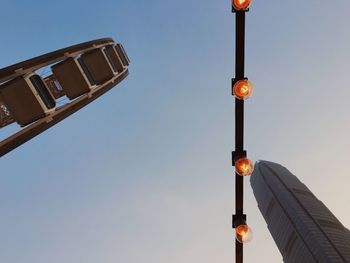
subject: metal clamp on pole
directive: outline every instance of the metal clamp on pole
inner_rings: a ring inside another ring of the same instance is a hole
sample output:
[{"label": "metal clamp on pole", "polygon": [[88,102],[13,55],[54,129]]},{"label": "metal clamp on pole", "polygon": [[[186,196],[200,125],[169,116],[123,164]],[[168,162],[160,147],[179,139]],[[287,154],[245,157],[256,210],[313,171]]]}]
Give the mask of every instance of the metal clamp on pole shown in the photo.
[{"label": "metal clamp on pole", "polygon": [[236,162],[240,159],[242,158],[246,158],[247,156],[247,151],[240,151],[242,152],[233,151],[232,154],[232,166],[234,167],[236,166]]},{"label": "metal clamp on pole", "polygon": [[246,220],[247,218],[246,214],[239,214],[237,215],[232,215],[232,228],[235,228],[243,224],[246,224]]}]

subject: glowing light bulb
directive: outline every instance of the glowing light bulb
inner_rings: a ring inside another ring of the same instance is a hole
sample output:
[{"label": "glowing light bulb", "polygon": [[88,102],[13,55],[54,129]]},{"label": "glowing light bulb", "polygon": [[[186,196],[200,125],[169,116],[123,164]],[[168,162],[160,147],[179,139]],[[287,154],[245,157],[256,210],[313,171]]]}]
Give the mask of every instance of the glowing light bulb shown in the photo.
[{"label": "glowing light bulb", "polygon": [[253,173],[254,167],[254,166],[250,160],[248,158],[244,157],[239,159],[235,162],[235,164],[236,172],[241,176],[247,176]]},{"label": "glowing light bulb", "polygon": [[251,0],[232,0],[232,4],[236,10],[244,10],[248,9],[251,3]]},{"label": "glowing light bulb", "polygon": [[241,99],[239,100],[244,100],[248,98],[249,98],[253,91],[253,87],[251,83],[247,80],[244,79],[236,82],[233,87],[233,92],[236,98]]},{"label": "glowing light bulb", "polygon": [[243,225],[240,225],[235,228],[237,242],[238,240],[241,243],[247,243],[251,241],[253,237],[253,233],[252,229],[245,224],[241,224]]}]

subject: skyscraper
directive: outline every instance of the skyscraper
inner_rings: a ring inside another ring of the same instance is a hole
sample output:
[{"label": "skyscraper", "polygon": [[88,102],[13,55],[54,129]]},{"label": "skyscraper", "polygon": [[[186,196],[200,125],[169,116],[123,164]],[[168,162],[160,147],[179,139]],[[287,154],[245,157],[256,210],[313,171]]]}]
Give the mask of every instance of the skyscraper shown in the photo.
[{"label": "skyscraper", "polygon": [[277,246],[283,257],[284,262],[293,263],[319,263],[350,262],[350,231],[342,225],[339,221],[321,201],[317,199],[309,189],[284,167],[275,163],[264,161],[260,161],[255,165],[255,170],[250,180],[258,206],[267,224],[269,230]]}]

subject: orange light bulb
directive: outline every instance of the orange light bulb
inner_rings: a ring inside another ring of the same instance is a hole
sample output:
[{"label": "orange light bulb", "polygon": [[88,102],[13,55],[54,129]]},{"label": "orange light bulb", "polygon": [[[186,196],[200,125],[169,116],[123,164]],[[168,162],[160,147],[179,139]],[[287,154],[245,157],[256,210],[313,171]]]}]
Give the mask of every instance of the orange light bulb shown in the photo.
[{"label": "orange light bulb", "polygon": [[247,80],[240,80],[236,82],[233,87],[233,92],[236,98],[241,99],[239,100],[244,100],[248,98],[249,98],[253,91],[253,87],[251,83]]},{"label": "orange light bulb", "polygon": [[240,225],[235,228],[236,232],[236,239],[241,243],[247,243],[251,241],[253,237],[253,233],[250,227],[249,227],[245,224],[241,224],[243,225]]},{"label": "orange light bulb", "polygon": [[248,226],[243,224],[244,225],[239,225],[236,229],[236,233],[241,236],[245,235],[247,232],[248,234],[249,228]]},{"label": "orange light bulb", "polygon": [[247,176],[253,173],[254,167],[252,163],[248,158],[244,157],[239,159],[235,162],[235,164],[236,172],[241,176]]},{"label": "orange light bulb", "polygon": [[232,0],[232,4],[236,10],[244,10],[248,9],[251,3],[251,0]]}]

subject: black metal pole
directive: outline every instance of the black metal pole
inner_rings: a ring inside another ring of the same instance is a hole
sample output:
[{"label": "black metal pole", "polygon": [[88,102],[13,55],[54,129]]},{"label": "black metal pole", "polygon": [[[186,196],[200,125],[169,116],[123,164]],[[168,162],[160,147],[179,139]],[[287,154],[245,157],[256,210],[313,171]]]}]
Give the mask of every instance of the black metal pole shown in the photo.
[{"label": "black metal pole", "polygon": [[[244,79],[245,43],[245,11],[236,11],[236,27],[235,68],[235,79],[240,80]],[[244,100],[240,100],[236,98],[235,101],[235,152],[239,154],[244,152]],[[236,217],[243,217],[243,177],[236,173],[235,178],[235,198]],[[243,244],[236,240],[236,263],[243,263]]]},{"label": "black metal pole", "polygon": [[[237,12],[236,15],[236,70],[236,80],[244,79],[244,59],[245,25],[245,12]],[[235,152],[239,154],[243,153],[244,147],[244,101],[236,98],[235,101]],[[243,214],[243,177],[236,174],[236,215]]]},{"label": "black metal pole", "polygon": [[243,79],[244,77],[244,71],[245,51],[245,11],[236,11],[236,43],[235,64],[235,74],[237,79]]}]

